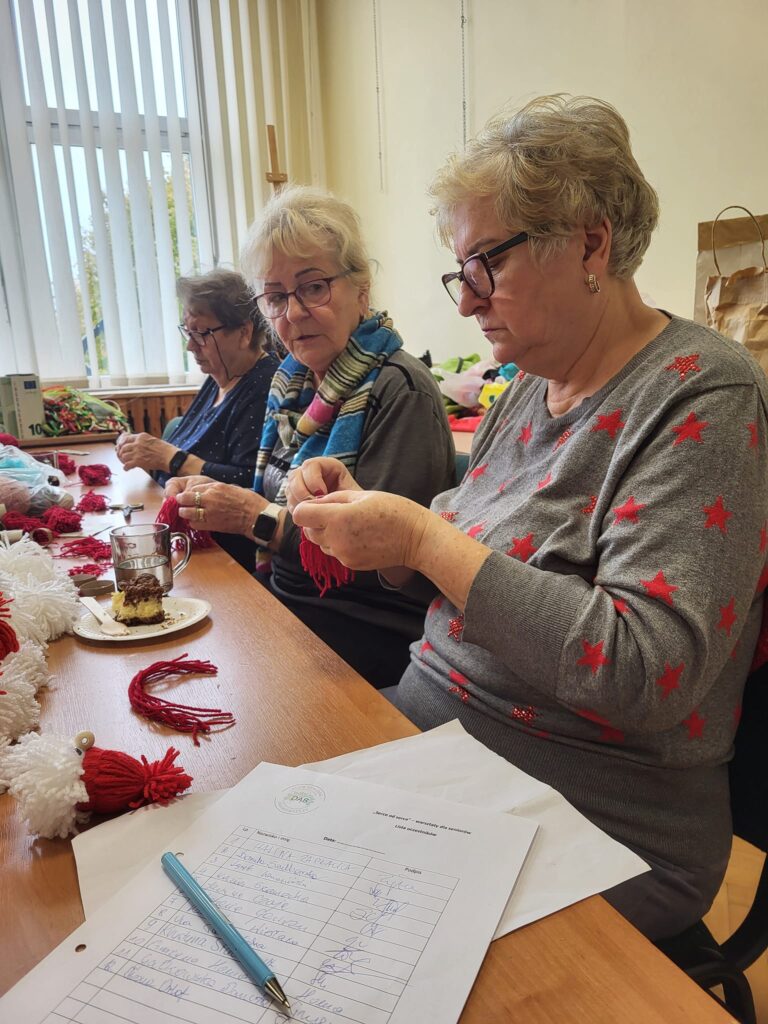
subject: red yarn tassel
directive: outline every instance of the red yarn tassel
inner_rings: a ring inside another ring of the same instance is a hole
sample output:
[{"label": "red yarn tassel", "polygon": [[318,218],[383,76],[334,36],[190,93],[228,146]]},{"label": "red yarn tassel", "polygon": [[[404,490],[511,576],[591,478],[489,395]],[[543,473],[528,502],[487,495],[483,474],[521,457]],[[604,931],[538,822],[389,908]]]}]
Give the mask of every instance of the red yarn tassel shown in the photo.
[{"label": "red yarn tassel", "polygon": [[46,508],[41,517],[43,524],[58,534],[79,532],[82,525],[82,515],[73,509],[67,509],[57,505]]},{"label": "red yarn tassel", "polygon": [[319,546],[308,540],[302,530],[299,551],[302,567],[311,577],[320,592],[322,598],[330,588],[350,583],[354,578],[354,572],[333,556],[325,554]]},{"label": "red yarn tassel", "polygon": [[110,481],[112,473],[109,467],[104,464],[92,464],[78,467],[78,475],[80,479],[84,484],[92,486],[98,486],[106,484]]},{"label": "red yarn tassel", "polygon": [[165,524],[169,526],[172,532],[180,532],[188,535],[193,548],[201,549],[215,546],[215,542],[209,532],[196,530],[191,526],[190,521],[179,515],[179,504],[174,496],[167,496],[163,502],[158,512],[155,522],[159,524]]},{"label": "red yarn tassel", "polygon": [[87,563],[85,564],[71,567],[68,571],[68,576],[73,577],[79,575],[100,576],[107,570],[108,564]]},{"label": "red yarn tassel", "polygon": [[108,498],[104,495],[98,494],[93,491],[89,491],[82,495],[79,501],[75,507],[78,512],[83,513],[105,511],[108,507]]},{"label": "red yarn tassel", "polygon": [[93,559],[100,562],[107,562],[111,560],[112,554],[110,545],[91,536],[71,540],[63,544],[58,553],[57,557],[76,558],[84,557]]},{"label": "red yarn tassel", "polygon": [[100,813],[113,813],[153,802],[166,804],[174,797],[188,788],[193,780],[180,765],[172,764],[179,753],[175,748],[169,748],[162,760],[149,763],[143,754],[140,761],[123,752],[92,747],[83,754],[83,772],[82,779],[89,797],[88,801],[78,805],[78,810]]},{"label": "red yarn tassel", "polygon": [[198,733],[209,733],[212,726],[230,727],[236,720],[232,714],[216,708],[197,708],[165,700],[147,693],[144,688],[149,684],[172,675],[185,675],[195,673],[212,676],[217,674],[217,668],[209,661],[185,660],[188,655],[184,654],[170,661],[160,661],[137,673],[129,685],[128,694],[131,705],[137,713],[148,719],[171,727],[183,732],[192,733],[194,744],[199,746]]},{"label": "red yarn tassel", "polygon": [[10,619],[10,606],[12,599],[5,598],[1,591],[0,593],[0,662],[2,662],[6,656],[19,650],[19,643],[17,635],[10,622],[5,620]]}]

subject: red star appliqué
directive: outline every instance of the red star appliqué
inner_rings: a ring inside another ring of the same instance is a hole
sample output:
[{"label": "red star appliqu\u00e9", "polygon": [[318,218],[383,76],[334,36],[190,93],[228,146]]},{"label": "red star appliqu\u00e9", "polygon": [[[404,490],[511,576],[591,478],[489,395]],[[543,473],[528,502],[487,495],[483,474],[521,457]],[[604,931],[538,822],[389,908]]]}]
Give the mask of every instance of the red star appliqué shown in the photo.
[{"label": "red star appliqu\u00e9", "polygon": [[443,603],[444,599],[444,595],[439,595],[433,599],[429,606],[427,613],[428,617],[432,615],[440,609]]},{"label": "red star appliqu\u00e9", "polygon": [[502,494],[509,485],[514,481],[514,477],[506,480],[501,483],[498,488],[498,493]]},{"label": "red star appliqu\u00e9", "polygon": [[464,675],[452,668],[449,673],[449,678],[455,684],[447,690],[450,693],[456,693],[464,703],[469,702],[470,695],[466,688],[469,681]]},{"label": "red star appliqu\u00e9", "polygon": [[626,425],[621,419],[622,409],[617,409],[608,415],[597,414],[597,422],[592,428],[592,432],[596,432],[605,430],[613,440],[617,432]]},{"label": "red star appliqu\u00e9", "polygon": [[470,471],[469,476],[474,480],[476,480],[486,472],[489,464],[486,463],[476,467]]},{"label": "red star appliqu\u00e9", "polygon": [[683,424],[671,426],[671,430],[678,435],[672,446],[677,446],[687,439],[693,440],[699,443],[704,443],[700,433],[709,425],[708,421],[697,420],[695,412],[690,412]]},{"label": "red star appliqu\u00e9", "polygon": [[461,641],[462,634],[464,626],[464,615],[460,613],[459,615],[449,620],[448,636],[457,642]]},{"label": "red star appliqu\u00e9", "polygon": [[679,680],[684,668],[684,664],[682,661],[677,667],[672,668],[668,662],[665,662],[663,675],[655,680],[656,684],[663,688],[662,699],[666,699],[670,696],[671,691],[679,687]]},{"label": "red star appliqu\u00e9", "polygon": [[540,490],[547,486],[552,480],[552,475],[549,471],[544,478],[538,482],[537,486],[537,490]]},{"label": "red star appliqu\u00e9", "polygon": [[430,652],[435,650],[429,641],[424,641],[420,648],[420,655],[425,655]]},{"label": "red star appliqu\u00e9", "polygon": [[680,588],[667,584],[663,571],[660,570],[652,580],[640,580],[641,584],[644,586],[649,597],[656,598],[662,600],[669,605],[673,607],[672,593]]},{"label": "red star appliqu\u00e9", "polygon": [[623,615],[628,613],[630,609],[628,604],[625,600],[616,598],[612,598],[613,605],[618,612]]},{"label": "red star appliqu\u00e9", "polygon": [[759,549],[762,554],[765,550],[768,545],[768,521],[761,527],[760,534],[760,547]]},{"label": "red star appliqu\u00e9", "polygon": [[738,616],[735,612],[735,597],[732,597],[726,606],[720,606],[720,620],[717,625],[716,629],[723,629],[728,637],[730,637],[732,628],[736,621]]},{"label": "red star appliqu\u00e9", "polygon": [[676,356],[673,363],[666,366],[666,370],[678,372],[680,381],[683,381],[687,373],[692,372],[700,372],[701,368],[697,363],[699,357],[699,353],[685,356]]},{"label": "red star appliqu\u00e9", "polygon": [[689,717],[682,722],[688,729],[688,739],[702,738],[704,726],[706,720],[699,715],[697,709],[694,709]]},{"label": "red star appliqu\u00e9", "polygon": [[570,429],[566,429],[559,437],[556,442],[552,450],[555,451],[564,444],[572,436],[572,432]]},{"label": "red star appliqu\u00e9", "polygon": [[519,538],[513,537],[513,546],[507,551],[507,555],[518,558],[525,563],[538,548],[533,545],[533,534],[532,532],[523,538]]},{"label": "red star appliqu\u00e9", "polygon": [[586,639],[582,639],[583,656],[577,660],[577,664],[589,666],[593,675],[597,673],[602,665],[609,663],[609,659],[603,654],[604,641],[599,641],[594,645],[589,643]]},{"label": "red star appliqu\u00e9", "polygon": [[457,516],[457,511],[445,510],[440,513],[441,518],[448,522],[454,522]]},{"label": "red star appliqu\u00e9", "polygon": [[599,738],[610,742],[623,742],[625,737],[623,732],[615,727],[604,717],[592,710],[588,709],[577,710],[578,715],[600,726],[601,730]]},{"label": "red star appliqu\u00e9", "polygon": [[758,441],[757,422],[754,422],[746,425],[750,433],[749,448],[758,448]]},{"label": "red star appliqu\u00e9", "polygon": [[510,712],[510,717],[527,725],[530,725],[536,717],[536,711],[531,705],[527,706],[515,705]]},{"label": "red star appliqu\u00e9", "polygon": [[711,506],[703,506],[703,510],[707,517],[704,526],[705,529],[709,529],[714,526],[717,526],[722,534],[727,534],[727,520],[732,517],[733,513],[724,508],[723,501],[721,494]]},{"label": "red star appliqu\u00e9", "polygon": [[516,376],[516,380],[518,381],[522,381],[524,379],[526,375],[526,371],[520,370]]},{"label": "red star appliqu\u00e9", "polygon": [[636,503],[633,496],[630,496],[624,504],[613,509],[615,517],[613,525],[617,525],[626,520],[632,523],[638,523],[638,512],[647,505]]},{"label": "red star appliqu\u00e9", "polygon": [[467,536],[475,540],[483,531],[486,525],[485,521],[474,525],[467,530]]},{"label": "red star appliqu\u00e9", "polygon": [[533,434],[532,429],[532,420],[527,425],[523,427],[520,434],[517,439],[519,441],[526,445],[529,443],[532,438]]},{"label": "red star appliqu\u00e9", "polygon": [[590,499],[587,505],[581,509],[581,512],[586,515],[592,515],[596,507],[597,501],[597,495],[591,495]]}]

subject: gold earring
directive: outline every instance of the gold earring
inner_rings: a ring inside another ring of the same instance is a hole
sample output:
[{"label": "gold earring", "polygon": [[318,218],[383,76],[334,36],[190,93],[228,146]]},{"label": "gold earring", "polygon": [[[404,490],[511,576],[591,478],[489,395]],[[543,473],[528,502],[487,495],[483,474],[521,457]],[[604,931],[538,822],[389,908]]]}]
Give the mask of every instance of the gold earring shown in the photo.
[{"label": "gold earring", "polygon": [[593,294],[596,294],[600,292],[600,284],[595,274],[591,272],[588,277],[586,282],[590,292]]}]

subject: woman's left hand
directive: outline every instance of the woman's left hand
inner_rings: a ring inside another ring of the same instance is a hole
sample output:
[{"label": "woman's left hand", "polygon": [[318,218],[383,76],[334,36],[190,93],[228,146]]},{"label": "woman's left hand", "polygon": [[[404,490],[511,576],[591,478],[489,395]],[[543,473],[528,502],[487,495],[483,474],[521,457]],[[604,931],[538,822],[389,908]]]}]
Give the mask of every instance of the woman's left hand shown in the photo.
[{"label": "woman's left hand", "polygon": [[418,550],[430,516],[428,510],[404,497],[376,491],[339,491],[317,499],[304,501],[297,505],[293,512],[293,522],[302,528],[307,538],[354,570],[373,570],[399,566],[417,568]]},{"label": "woman's left hand", "polygon": [[251,536],[250,529],[261,511],[268,504],[262,496],[246,488],[214,481],[191,486],[175,495],[179,508],[179,516],[188,520],[194,529]]},{"label": "woman's left hand", "polygon": [[118,438],[116,448],[117,455],[126,470],[140,468],[146,471],[158,470],[167,472],[169,467],[169,460],[177,450],[175,446],[144,432],[135,434],[125,433]]}]

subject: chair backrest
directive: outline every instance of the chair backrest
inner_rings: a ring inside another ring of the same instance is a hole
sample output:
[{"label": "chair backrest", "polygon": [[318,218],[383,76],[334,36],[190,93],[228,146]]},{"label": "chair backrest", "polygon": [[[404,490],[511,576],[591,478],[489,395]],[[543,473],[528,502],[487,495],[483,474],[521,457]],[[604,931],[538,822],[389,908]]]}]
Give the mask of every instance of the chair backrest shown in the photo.
[{"label": "chair backrest", "polygon": [[768,663],[749,676],[746,683],[742,705],[741,717],[735,741],[735,754],[729,768],[729,776],[734,833],[761,850],[768,853],[768,744],[766,734],[768,723]]},{"label": "chair backrest", "polygon": [[162,432],[162,439],[167,440],[182,418],[180,415],[169,420],[166,424]]}]

